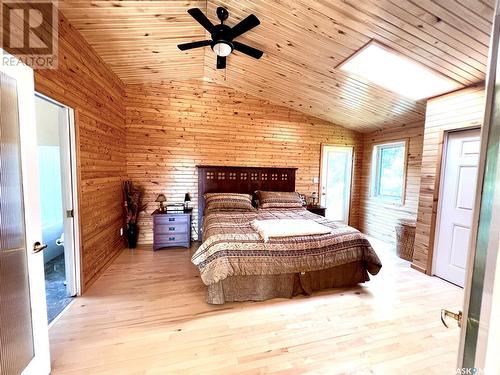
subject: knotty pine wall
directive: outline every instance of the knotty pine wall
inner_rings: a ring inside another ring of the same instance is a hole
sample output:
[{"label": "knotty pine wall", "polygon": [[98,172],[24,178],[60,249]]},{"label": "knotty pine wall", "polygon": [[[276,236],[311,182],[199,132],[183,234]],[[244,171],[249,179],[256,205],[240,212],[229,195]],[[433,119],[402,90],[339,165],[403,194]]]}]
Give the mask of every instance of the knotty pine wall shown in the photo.
[{"label": "knotty pine wall", "polygon": [[[403,218],[416,220],[417,215],[420,183],[424,126],[423,121],[391,129],[386,129],[364,134],[363,139],[363,159],[361,176],[360,230],[367,234],[388,242],[395,243],[395,227],[399,219]],[[407,140],[407,161],[405,199],[403,204],[385,202],[371,196],[372,154],[374,145],[398,140]]]},{"label": "knotty pine wall", "polygon": [[77,160],[79,172],[79,184],[81,244],[82,287],[84,291],[99,275],[124,246],[119,230],[123,226],[121,181],[126,178],[124,88],[120,80],[107,67],[81,35],[60,14],[59,31],[59,64],[57,70],[38,70],[35,74],[35,88],[38,92],[48,96],[74,109],[77,132]]},{"label": "knotty pine wall", "polygon": [[351,145],[355,147],[354,185],[351,202],[350,221],[351,225],[358,227],[358,205],[360,194],[359,184],[361,167],[362,139],[361,134],[304,114],[210,82],[193,80],[181,82],[167,82],[156,84],[126,86],[127,150],[127,173],[130,179],[144,187],[146,192],[145,199],[149,204],[147,211],[140,216],[140,243],[152,243],[152,228],[151,213],[156,207],[154,200],[160,192],[165,193],[169,202],[182,201],[186,192],[191,193],[192,202],[196,209],[197,195],[197,177],[195,165],[199,164],[253,166],[277,166],[298,167],[296,188],[300,192],[308,194],[318,190],[318,184],[313,183],[313,177],[319,177],[321,143]]},{"label": "knotty pine wall", "polygon": [[421,173],[422,171],[419,197],[418,212],[413,267],[428,274],[432,274],[432,263],[435,226],[439,195],[442,152],[444,135],[446,131],[478,127],[482,125],[484,113],[484,86],[477,86],[468,88],[449,94],[428,101],[425,121],[424,142]]}]

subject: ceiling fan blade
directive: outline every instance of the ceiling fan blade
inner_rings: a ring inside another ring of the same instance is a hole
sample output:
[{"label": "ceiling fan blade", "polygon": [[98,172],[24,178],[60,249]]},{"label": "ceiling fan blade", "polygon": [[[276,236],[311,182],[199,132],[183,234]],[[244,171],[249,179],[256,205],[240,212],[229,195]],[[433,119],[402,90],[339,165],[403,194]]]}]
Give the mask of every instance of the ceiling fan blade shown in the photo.
[{"label": "ceiling fan blade", "polygon": [[248,55],[256,59],[259,59],[263,54],[263,52],[259,50],[244,44],[234,41],[233,40],[234,49],[238,51]]},{"label": "ceiling fan blade", "polygon": [[188,10],[188,13],[199,23],[208,31],[213,34],[214,26],[212,23],[206,16],[199,8],[192,8]]},{"label": "ceiling fan blade", "polygon": [[182,51],[191,49],[201,47],[207,46],[211,44],[211,42],[210,40],[207,40],[203,41],[198,41],[189,43],[179,44],[178,47]]},{"label": "ceiling fan blade", "polygon": [[260,24],[259,20],[255,15],[251,14],[244,19],[239,23],[233,27],[232,28],[232,37],[235,38],[239,36]]},{"label": "ceiling fan blade", "polygon": [[226,67],[226,57],[221,56],[217,56],[217,69],[225,69]]}]

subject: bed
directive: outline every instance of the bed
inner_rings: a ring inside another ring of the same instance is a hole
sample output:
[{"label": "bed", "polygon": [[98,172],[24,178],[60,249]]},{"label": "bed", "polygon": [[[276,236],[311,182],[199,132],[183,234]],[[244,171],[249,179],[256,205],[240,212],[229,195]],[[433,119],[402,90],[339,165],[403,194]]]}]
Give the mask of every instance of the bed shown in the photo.
[{"label": "bed", "polygon": [[[352,227],[330,221],[301,207],[260,209],[245,212],[227,211],[204,212],[205,204],[203,196],[207,193],[252,193],[258,190],[295,192],[295,168],[263,168],[239,167],[198,166],[199,189],[198,194],[198,223],[203,242],[193,256],[192,261],[199,269],[202,281],[208,286],[207,303],[220,304],[233,301],[257,301],[280,297],[289,298],[299,294],[310,294],[314,291],[328,288],[352,286],[369,280],[369,274],[376,275],[382,266],[379,259],[364,235]],[[256,220],[311,220],[330,229],[330,233],[278,238],[270,238],[266,243],[253,224]]]}]

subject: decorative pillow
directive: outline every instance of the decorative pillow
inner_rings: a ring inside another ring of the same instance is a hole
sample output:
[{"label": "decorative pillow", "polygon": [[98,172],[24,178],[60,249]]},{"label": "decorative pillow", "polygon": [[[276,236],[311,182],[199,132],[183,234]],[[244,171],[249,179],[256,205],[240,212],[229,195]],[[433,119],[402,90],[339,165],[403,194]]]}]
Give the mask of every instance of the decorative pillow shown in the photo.
[{"label": "decorative pillow", "polygon": [[261,191],[257,191],[256,193],[258,197],[259,204],[259,208],[287,208],[302,207],[303,204],[299,195],[297,192],[281,192]]},{"label": "decorative pillow", "polygon": [[228,193],[204,193],[205,203],[205,211],[211,211],[215,210],[224,211],[253,211],[254,209],[252,205],[252,196],[248,194]]}]

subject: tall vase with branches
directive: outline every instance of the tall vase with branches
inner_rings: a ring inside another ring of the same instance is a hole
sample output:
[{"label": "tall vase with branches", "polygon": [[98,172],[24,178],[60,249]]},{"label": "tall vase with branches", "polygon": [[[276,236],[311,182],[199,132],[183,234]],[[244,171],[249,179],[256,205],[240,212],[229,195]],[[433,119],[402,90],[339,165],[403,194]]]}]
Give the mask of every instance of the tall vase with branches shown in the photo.
[{"label": "tall vase with branches", "polygon": [[147,205],[142,204],[143,189],[134,185],[129,179],[123,182],[122,186],[124,198],[124,213],[127,226],[126,229],[128,248],[134,248],[137,246],[138,230],[137,224],[139,213],[145,210]]}]

